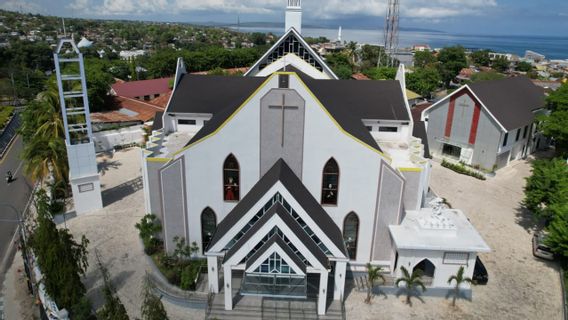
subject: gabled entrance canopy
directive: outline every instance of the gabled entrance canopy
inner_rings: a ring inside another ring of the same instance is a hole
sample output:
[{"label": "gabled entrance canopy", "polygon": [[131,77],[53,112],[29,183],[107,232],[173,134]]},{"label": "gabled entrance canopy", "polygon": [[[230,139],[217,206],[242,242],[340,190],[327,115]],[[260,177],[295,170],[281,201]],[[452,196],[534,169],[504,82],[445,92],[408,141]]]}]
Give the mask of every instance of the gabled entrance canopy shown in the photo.
[{"label": "gabled entrance canopy", "polygon": [[294,237],[298,239],[320,260],[324,257],[339,259],[347,258],[345,246],[340,229],[284,161],[280,159],[257,183],[219,225],[207,250],[207,255],[224,255],[225,262],[233,256],[238,249],[244,246],[250,247],[249,252],[259,243],[249,243],[270,220],[273,221],[272,216],[278,216],[279,223],[277,227],[281,229],[286,228],[292,231]]},{"label": "gabled entrance canopy", "polygon": [[265,77],[281,69],[285,69],[288,65],[292,66],[316,79],[339,79],[324,61],[310,46],[293,27],[288,32],[277,41],[272,48],[265,53],[249,70],[245,75],[249,77]]}]

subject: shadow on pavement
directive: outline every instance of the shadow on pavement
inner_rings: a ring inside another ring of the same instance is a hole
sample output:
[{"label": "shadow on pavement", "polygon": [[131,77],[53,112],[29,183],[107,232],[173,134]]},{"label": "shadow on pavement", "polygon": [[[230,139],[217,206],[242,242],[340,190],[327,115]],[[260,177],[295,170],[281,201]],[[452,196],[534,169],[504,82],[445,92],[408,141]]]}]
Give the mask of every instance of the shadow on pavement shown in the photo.
[{"label": "shadow on pavement", "polygon": [[141,176],[109,189],[102,191],[103,206],[106,207],[142,189],[143,185],[142,177]]}]

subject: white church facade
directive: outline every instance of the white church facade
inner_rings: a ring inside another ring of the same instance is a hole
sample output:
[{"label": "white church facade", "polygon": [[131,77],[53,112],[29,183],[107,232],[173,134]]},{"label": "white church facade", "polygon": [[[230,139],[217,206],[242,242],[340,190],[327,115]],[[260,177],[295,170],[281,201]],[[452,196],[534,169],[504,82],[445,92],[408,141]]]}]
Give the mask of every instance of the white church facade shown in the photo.
[{"label": "white church facade", "polygon": [[[447,278],[464,265],[467,276],[472,276],[476,254],[490,250],[461,211],[428,208],[430,165],[424,154],[423,141],[412,136],[413,122],[405,93],[404,66],[393,81],[361,81],[339,80],[321,57],[311,49],[301,36],[301,0],[288,0],[287,32],[243,77],[201,76],[187,74],[182,60],[178,62],[173,94],[166,110],[155,123],[152,135],[143,154],[143,175],[146,210],[159,216],[163,227],[163,240],[167,251],[174,251],[173,237],[179,236],[199,244],[201,257],[207,257],[210,292],[225,294],[225,309],[232,310],[235,295],[248,295],[317,300],[319,314],[325,314],[327,299],[339,300],[343,298],[346,278],[357,272],[364,272],[367,262],[381,266],[393,277],[400,275],[400,266],[411,269],[423,266],[425,261],[434,266],[432,287],[448,288]],[[236,287],[234,277],[242,279]]]}]

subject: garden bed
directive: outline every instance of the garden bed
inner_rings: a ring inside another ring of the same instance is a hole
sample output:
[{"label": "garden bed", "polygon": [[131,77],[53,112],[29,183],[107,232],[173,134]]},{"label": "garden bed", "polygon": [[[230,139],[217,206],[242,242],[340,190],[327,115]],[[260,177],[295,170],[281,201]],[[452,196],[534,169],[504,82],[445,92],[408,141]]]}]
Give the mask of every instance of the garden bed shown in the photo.
[{"label": "garden bed", "polygon": [[486,178],[484,174],[471,170],[462,163],[457,164],[449,162],[443,159],[441,164],[442,166],[460,174],[467,175],[476,178],[480,180],[486,180]]},{"label": "garden bed", "polygon": [[14,111],[14,107],[6,106],[0,106],[0,132],[3,130],[8,123],[12,116]]},{"label": "garden bed", "polygon": [[175,249],[171,254],[165,251],[162,241],[155,236],[161,231],[161,227],[155,215],[145,215],[142,219],[136,226],[139,231],[140,238],[142,239],[145,254],[151,257],[154,263],[162,274],[170,284],[178,287],[183,290],[195,290],[200,278],[201,271],[206,269],[206,259],[197,259],[195,258],[199,250],[196,243],[187,244],[184,238],[174,237]]}]

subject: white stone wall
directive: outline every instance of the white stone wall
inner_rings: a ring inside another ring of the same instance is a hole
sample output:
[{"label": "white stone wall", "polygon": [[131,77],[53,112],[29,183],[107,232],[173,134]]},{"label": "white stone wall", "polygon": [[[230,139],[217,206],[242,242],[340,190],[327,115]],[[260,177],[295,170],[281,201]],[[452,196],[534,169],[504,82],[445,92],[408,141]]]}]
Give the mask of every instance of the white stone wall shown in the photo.
[{"label": "white stone wall", "polygon": [[[344,217],[352,211],[356,212],[360,219],[359,238],[357,258],[360,263],[368,262],[370,258],[372,233],[374,223],[381,155],[372,149],[342,132],[316,102],[295,76],[290,76],[290,88],[295,89],[306,101],[303,174],[301,180],[317,201],[321,200],[322,171],[325,163],[333,156],[340,167],[339,197],[337,206],[324,206],[324,208],[342,230]],[[269,84],[265,86],[215,135],[183,152],[186,164],[189,234],[190,240],[201,244],[201,230],[200,216],[202,211],[209,206],[216,212],[218,224],[233,208],[237,203],[223,201],[223,184],[222,169],[225,158],[232,152],[240,163],[240,194],[241,200],[260,178],[260,134],[259,125],[260,117],[259,110],[260,100],[270,89],[278,87],[278,77],[273,77]]]},{"label": "white stone wall", "polygon": [[108,151],[113,149],[116,146],[126,145],[134,143],[141,144],[144,142],[144,137],[145,131],[142,129],[143,125],[137,125],[135,126],[113,130],[102,131],[93,133],[93,138],[95,145],[95,151],[98,152]]},{"label": "white stone wall", "polygon": [[[454,264],[444,264],[444,251],[426,250],[406,250],[398,249],[398,260],[395,273],[395,277],[398,278],[402,276],[401,266],[403,266],[407,269],[409,273],[412,273],[413,268],[423,260],[428,259],[435,265],[435,271],[433,281],[431,287],[442,288],[451,288],[455,286],[455,281],[448,285],[448,280],[452,275],[456,275],[460,267],[464,266],[464,277],[472,278],[477,254],[470,252],[467,264],[462,265]],[[464,284],[462,288],[469,288],[469,284]]]}]

